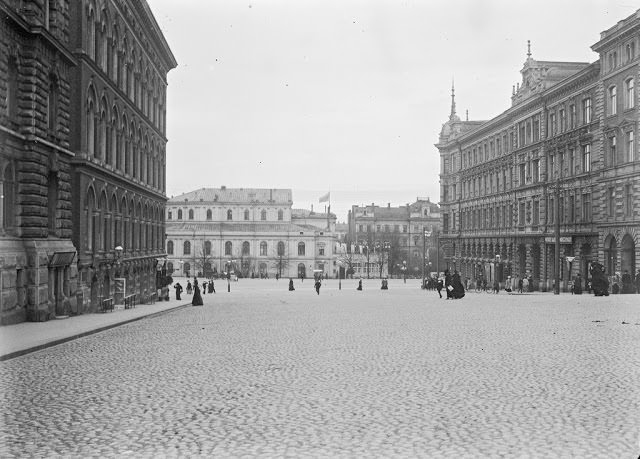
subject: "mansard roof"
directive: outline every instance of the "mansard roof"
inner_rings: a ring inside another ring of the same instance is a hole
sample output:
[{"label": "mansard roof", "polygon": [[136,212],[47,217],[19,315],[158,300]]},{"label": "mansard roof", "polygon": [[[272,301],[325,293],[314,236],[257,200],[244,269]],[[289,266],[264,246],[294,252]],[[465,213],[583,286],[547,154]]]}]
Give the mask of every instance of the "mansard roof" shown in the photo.
[{"label": "mansard roof", "polygon": [[252,188],[228,188],[224,187],[218,188],[203,188],[176,196],[168,200],[169,205],[176,204],[200,202],[213,203],[238,204],[292,204],[292,193],[291,189],[274,189]]}]

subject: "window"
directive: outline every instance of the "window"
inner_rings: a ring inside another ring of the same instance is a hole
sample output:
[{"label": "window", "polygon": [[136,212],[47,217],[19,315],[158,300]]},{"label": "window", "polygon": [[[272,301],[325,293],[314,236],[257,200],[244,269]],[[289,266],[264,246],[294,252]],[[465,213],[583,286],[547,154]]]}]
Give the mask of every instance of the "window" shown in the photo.
[{"label": "window", "polygon": [[519,174],[520,186],[524,186],[525,185],[526,175],[526,166],[524,163],[519,165]]},{"label": "window", "polygon": [[204,254],[207,255],[211,255],[211,251],[212,245],[210,241],[205,241],[204,246]]},{"label": "window", "polygon": [[585,192],[582,196],[582,221],[587,222],[591,221],[591,201],[590,194]]},{"label": "window", "polygon": [[247,221],[250,219],[250,215],[249,210],[245,210],[244,213],[244,220]]},{"label": "window", "polygon": [[566,113],[564,108],[559,109],[559,130],[560,132],[564,132],[566,128]]},{"label": "window", "polygon": [[262,210],[261,213],[261,220],[264,221],[267,219],[267,214],[266,210]]},{"label": "window", "polygon": [[559,162],[558,166],[559,170],[558,176],[562,178],[565,174],[565,152],[564,150],[559,153]]},{"label": "window", "polygon": [[193,209],[189,209],[188,214],[188,218],[189,220],[193,220],[194,218],[194,213]]},{"label": "window", "polygon": [[576,126],[577,122],[577,117],[576,108],[575,104],[571,104],[569,107],[569,128],[573,130]]},{"label": "window", "polygon": [[300,256],[304,256],[305,254],[305,243],[303,242],[299,242],[298,245],[298,255]]},{"label": "window", "polygon": [[626,45],[625,49],[626,53],[626,58],[627,62],[633,60],[635,57],[635,42],[631,42]]},{"label": "window", "polygon": [[591,123],[592,119],[592,103],[591,98],[587,98],[582,101],[582,108],[583,124]]},{"label": "window", "polygon": [[277,247],[277,252],[278,256],[284,256],[285,252],[285,247],[284,242],[280,241],[279,240]]},{"label": "window", "polygon": [[168,215],[167,218],[168,220],[172,220],[172,211],[168,211]]},{"label": "window", "polygon": [[59,90],[57,78],[51,75],[49,83],[49,90],[47,100],[47,121],[48,129],[55,134],[57,127],[58,100],[59,96]]},{"label": "window", "polygon": [[627,156],[626,160],[629,162],[634,161],[635,157],[634,138],[634,131],[628,131],[626,134],[626,150]]},{"label": "window", "polygon": [[532,179],[534,183],[538,183],[540,180],[540,161],[536,159],[532,161]]},{"label": "window", "polygon": [[616,86],[611,86],[608,90],[608,104],[607,111],[608,115],[616,115],[617,111],[617,91]]},{"label": "window", "polygon": [[167,240],[167,254],[172,255],[174,254],[174,245],[173,241],[169,240],[168,242]]},{"label": "window", "polygon": [[625,109],[631,109],[635,107],[635,98],[634,81],[633,77],[625,81]]},{"label": "window", "polygon": [[556,117],[555,113],[550,113],[549,116],[549,130],[550,136],[554,136],[556,133]]},{"label": "window", "polygon": [[547,215],[547,220],[548,224],[550,224],[554,223],[555,208],[554,203],[555,205],[555,202],[553,198],[549,198],[548,200]]},{"label": "window", "polygon": [[560,197],[558,205],[559,205],[559,212],[558,221],[561,223],[566,223],[565,216],[566,218],[565,211],[565,202],[564,197]]},{"label": "window", "polygon": [[625,200],[624,205],[625,215],[628,216],[633,216],[633,198],[632,185],[630,184],[626,184],[625,187]]},{"label": "window", "polygon": [[540,140],[540,117],[541,116],[537,115],[533,118],[533,140],[536,141]]},{"label": "window", "polygon": [[250,255],[250,244],[248,241],[244,241],[242,247],[242,254],[243,256],[247,256]]},{"label": "window", "polygon": [[211,209],[207,209],[206,215],[206,219],[208,220],[212,220],[212,211]]},{"label": "window", "polygon": [[569,222],[571,223],[575,221],[575,196],[571,195],[569,197]]},{"label": "window", "polygon": [[282,221],[283,219],[283,210],[278,210],[278,221]]},{"label": "window", "polygon": [[233,213],[231,209],[228,209],[227,212],[227,220],[229,221],[233,220]]},{"label": "window", "polygon": [[260,256],[266,256],[267,254],[267,243],[266,241],[262,241],[260,244]]},{"label": "window", "polygon": [[225,255],[230,256],[232,255],[232,242],[228,241],[226,242],[225,243]]},{"label": "window", "polygon": [[406,233],[408,229],[407,225],[403,225],[402,229],[403,233]]},{"label": "window", "polygon": [[376,232],[380,232],[381,230],[381,225],[376,225]]},{"label": "window", "polygon": [[183,253],[184,255],[188,255],[191,254],[191,244],[189,241],[185,241],[183,245]]},{"label": "window", "polygon": [[608,190],[607,198],[607,206],[608,216],[613,217],[615,213],[615,188],[611,186]]},{"label": "window", "polygon": [[7,86],[6,99],[6,104],[7,116],[11,119],[16,119],[18,112],[18,103],[17,105],[18,97],[18,70],[17,59],[14,57],[10,57],[8,61]]},{"label": "window", "polygon": [[[5,165],[5,167],[0,176],[0,230],[11,230],[14,226],[14,217],[16,210],[16,204],[15,185],[13,169],[11,164]],[[3,157],[3,162],[5,161]]]},{"label": "window", "polygon": [[533,225],[539,225],[540,215],[540,209],[539,211],[540,204],[539,202],[536,198],[533,202],[533,213],[532,217],[533,221]]},{"label": "window", "polygon": [[182,209],[179,209],[177,214],[177,218],[178,220],[182,220],[183,214]]},{"label": "window", "polygon": [[325,250],[324,246],[320,246],[322,247],[319,247],[319,254],[320,256],[324,256],[325,252]]},{"label": "window", "polygon": [[616,140],[617,139],[615,135],[614,135],[608,139],[609,153],[609,165],[615,165],[617,162]]},{"label": "window", "polygon": [[526,209],[525,208],[525,202],[520,202],[519,204],[518,221],[518,225],[520,226],[524,226],[525,224]]},{"label": "window", "polygon": [[591,169],[591,160],[590,156],[591,150],[591,146],[592,145],[588,144],[582,147],[582,172],[589,172]]}]

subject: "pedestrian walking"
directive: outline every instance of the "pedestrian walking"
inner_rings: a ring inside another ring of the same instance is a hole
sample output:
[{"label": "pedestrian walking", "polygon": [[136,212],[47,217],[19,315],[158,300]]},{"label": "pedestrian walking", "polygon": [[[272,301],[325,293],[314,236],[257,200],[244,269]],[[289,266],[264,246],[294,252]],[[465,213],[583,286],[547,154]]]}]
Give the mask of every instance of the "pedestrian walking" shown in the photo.
[{"label": "pedestrian walking", "polygon": [[521,278],[519,279],[518,280],[518,291],[519,293],[523,293],[523,279]]},{"label": "pedestrian walking", "polygon": [[506,281],[505,284],[505,291],[509,293],[513,292],[512,291],[512,280],[511,276],[508,276]]},{"label": "pedestrian walking", "polygon": [[288,290],[291,291],[295,291],[294,284],[292,278],[289,278],[289,283]]},{"label": "pedestrian walking", "polygon": [[209,294],[210,293],[216,293],[215,288],[214,282],[213,279],[210,279],[208,283]]},{"label": "pedestrian walking", "polygon": [[190,281],[187,282],[186,293],[190,295],[191,295],[193,290],[192,287],[192,285]]},{"label": "pedestrian walking", "polygon": [[181,293],[183,290],[183,289],[180,283],[178,281],[174,286],[174,288],[176,292],[176,300],[181,300]]},{"label": "pedestrian walking", "polygon": [[315,281],[315,282],[314,286],[317,293],[319,295],[320,290],[321,286],[321,282],[319,278]]},{"label": "pedestrian walking", "polygon": [[388,282],[386,278],[383,278],[381,284],[381,289],[384,290],[388,290]]},{"label": "pedestrian walking", "polygon": [[198,284],[197,278],[194,278],[193,288],[194,294],[193,292],[192,305],[195,306],[201,306],[203,305],[203,301]]},{"label": "pedestrian walking", "polygon": [[362,291],[362,279],[359,279],[357,290],[360,291]]},{"label": "pedestrian walking", "polygon": [[441,279],[442,278],[438,279],[436,288],[440,298],[441,300],[442,296],[441,292],[444,286],[443,280]]},{"label": "pedestrian walking", "polygon": [[205,280],[202,284],[202,295],[205,295],[207,292],[207,281]]}]

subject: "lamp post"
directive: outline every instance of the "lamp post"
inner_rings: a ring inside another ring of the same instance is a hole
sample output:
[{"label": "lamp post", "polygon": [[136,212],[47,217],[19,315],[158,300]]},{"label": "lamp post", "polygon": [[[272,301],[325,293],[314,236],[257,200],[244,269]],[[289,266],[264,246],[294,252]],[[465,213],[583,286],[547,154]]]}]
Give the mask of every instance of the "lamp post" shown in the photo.
[{"label": "lamp post", "polygon": [[231,272],[233,269],[235,260],[231,259],[229,261],[229,266],[227,272],[228,290],[228,292],[230,292],[230,288]]},{"label": "lamp post", "polygon": [[403,260],[403,263],[401,269],[403,273],[403,280],[406,285],[406,278],[407,264],[406,260]]},{"label": "lamp post", "polygon": [[339,269],[338,267],[339,286],[339,290],[341,290],[341,285],[342,275],[343,269],[342,271],[343,262],[344,261],[340,260],[338,262]]},{"label": "lamp post", "polygon": [[422,273],[422,289],[426,289],[425,267],[426,263],[426,243],[427,237],[431,237],[431,231],[424,229],[423,232],[423,252]]}]

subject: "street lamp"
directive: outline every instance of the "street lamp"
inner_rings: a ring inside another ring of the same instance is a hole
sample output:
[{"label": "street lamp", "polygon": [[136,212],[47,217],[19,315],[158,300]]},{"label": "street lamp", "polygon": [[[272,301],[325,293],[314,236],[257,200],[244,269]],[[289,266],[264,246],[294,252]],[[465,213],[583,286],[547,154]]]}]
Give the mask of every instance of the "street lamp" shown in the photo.
[{"label": "street lamp", "polygon": [[406,283],[406,278],[407,264],[406,260],[403,260],[403,265],[402,265],[401,270],[403,273],[403,277],[405,285]]},{"label": "street lamp", "polygon": [[235,260],[231,259],[229,261],[229,266],[227,272],[228,290],[229,293],[230,291],[230,286],[231,272],[233,268]]}]

